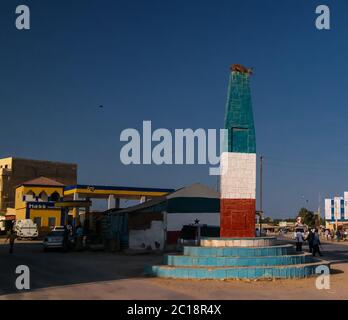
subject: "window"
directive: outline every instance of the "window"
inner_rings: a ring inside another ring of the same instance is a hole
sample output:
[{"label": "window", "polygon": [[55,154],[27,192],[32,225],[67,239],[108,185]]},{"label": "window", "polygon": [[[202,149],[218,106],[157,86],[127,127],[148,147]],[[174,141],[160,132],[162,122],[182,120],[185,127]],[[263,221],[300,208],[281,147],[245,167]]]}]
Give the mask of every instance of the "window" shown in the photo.
[{"label": "window", "polygon": [[44,191],[39,194],[39,198],[40,198],[42,202],[47,202],[48,200],[48,196],[46,192]]},{"label": "window", "polygon": [[41,227],[41,217],[34,217],[33,222],[34,220],[35,225],[36,223],[38,228]]},{"label": "window", "polygon": [[56,202],[60,200],[60,196],[58,192],[55,192],[51,194],[50,201],[52,201]]},{"label": "window", "polygon": [[36,200],[36,196],[34,192],[30,190],[30,191],[26,193],[27,194],[23,197],[23,201],[28,201],[26,202],[34,201]]},{"label": "window", "polygon": [[48,220],[48,226],[53,228],[56,224],[56,218],[54,217],[49,217]]}]

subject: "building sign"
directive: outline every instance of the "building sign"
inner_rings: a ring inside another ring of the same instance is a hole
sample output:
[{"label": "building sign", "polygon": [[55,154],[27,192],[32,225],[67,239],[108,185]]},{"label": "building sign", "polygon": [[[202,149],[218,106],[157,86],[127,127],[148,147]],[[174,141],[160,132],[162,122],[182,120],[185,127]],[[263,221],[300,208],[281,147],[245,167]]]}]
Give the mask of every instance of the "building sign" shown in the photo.
[{"label": "building sign", "polygon": [[27,204],[27,208],[32,209],[48,209],[55,208],[55,206],[53,202],[28,202]]}]

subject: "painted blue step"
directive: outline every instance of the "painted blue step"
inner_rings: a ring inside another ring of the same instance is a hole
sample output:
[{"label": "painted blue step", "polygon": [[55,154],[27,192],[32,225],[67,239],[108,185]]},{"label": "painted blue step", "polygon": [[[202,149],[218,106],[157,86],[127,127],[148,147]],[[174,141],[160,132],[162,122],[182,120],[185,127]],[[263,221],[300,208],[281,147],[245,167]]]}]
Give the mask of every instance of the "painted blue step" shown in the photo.
[{"label": "painted blue step", "polygon": [[278,256],[289,255],[294,253],[294,245],[288,244],[284,245],[265,247],[211,247],[185,246],[183,250],[183,255],[187,256],[210,257],[251,257],[274,256]]},{"label": "painted blue step", "polygon": [[251,257],[201,257],[195,256],[173,255],[164,255],[164,264],[171,266],[237,266],[263,266],[286,265],[293,265],[300,264],[309,263],[313,261],[312,255],[307,253],[303,254],[295,255],[273,256]]},{"label": "painted blue step", "polygon": [[148,275],[166,278],[185,279],[217,279],[221,280],[232,279],[258,279],[281,278],[283,279],[288,278],[304,278],[315,274],[316,267],[324,265],[329,266],[329,262],[325,261],[320,261],[307,264],[265,267],[257,266],[259,267],[182,267],[160,266],[153,266],[148,268],[145,272]]}]

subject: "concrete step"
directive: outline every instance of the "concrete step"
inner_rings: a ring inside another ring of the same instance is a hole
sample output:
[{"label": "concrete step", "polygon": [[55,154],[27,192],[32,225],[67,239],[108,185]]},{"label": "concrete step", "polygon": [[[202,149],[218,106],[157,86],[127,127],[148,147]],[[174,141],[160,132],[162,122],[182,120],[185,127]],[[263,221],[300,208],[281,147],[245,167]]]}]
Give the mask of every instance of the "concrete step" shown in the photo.
[{"label": "concrete step", "polygon": [[305,264],[289,265],[265,266],[233,267],[198,267],[160,266],[151,266],[145,269],[145,274],[164,278],[187,279],[217,279],[221,280],[234,279],[272,279],[301,278],[308,277],[315,274],[316,268],[324,265],[330,268],[330,263],[326,261],[316,259],[316,262],[309,263]]},{"label": "concrete step", "polygon": [[292,255],[275,256],[237,257],[218,257],[214,256],[206,257],[191,256],[179,255],[173,255],[169,254],[164,256],[164,264],[171,266],[238,266],[263,266],[286,265],[293,265],[300,264],[309,263],[313,261],[312,255],[308,253],[302,253],[304,254]]},{"label": "concrete step", "polygon": [[278,256],[289,255],[295,252],[294,250],[294,246],[290,244],[285,245],[258,247],[207,247],[189,246],[185,246],[183,250],[183,255],[187,256],[204,257],[251,257],[274,256]]},{"label": "concrete step", "polygon": [[276,239],[275,237],[270,237],[248,238],[215,238],[211,237],[209,238],[202,238],[200,241],[200,246],[207,247],[262,247],[271,246],[275,245]]}]

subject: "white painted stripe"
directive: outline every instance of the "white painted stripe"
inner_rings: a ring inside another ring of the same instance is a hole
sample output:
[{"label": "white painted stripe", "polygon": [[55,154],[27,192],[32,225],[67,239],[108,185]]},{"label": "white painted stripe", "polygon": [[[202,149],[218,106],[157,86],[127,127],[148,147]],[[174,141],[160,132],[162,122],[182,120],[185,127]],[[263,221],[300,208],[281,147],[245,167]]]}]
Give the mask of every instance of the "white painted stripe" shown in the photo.
[{"label": "white painted stripe", "polygon": [[221,199],[256,199],[256,154],[224,152],[221,156],[222,173],[220,181],[221,187]]}]

